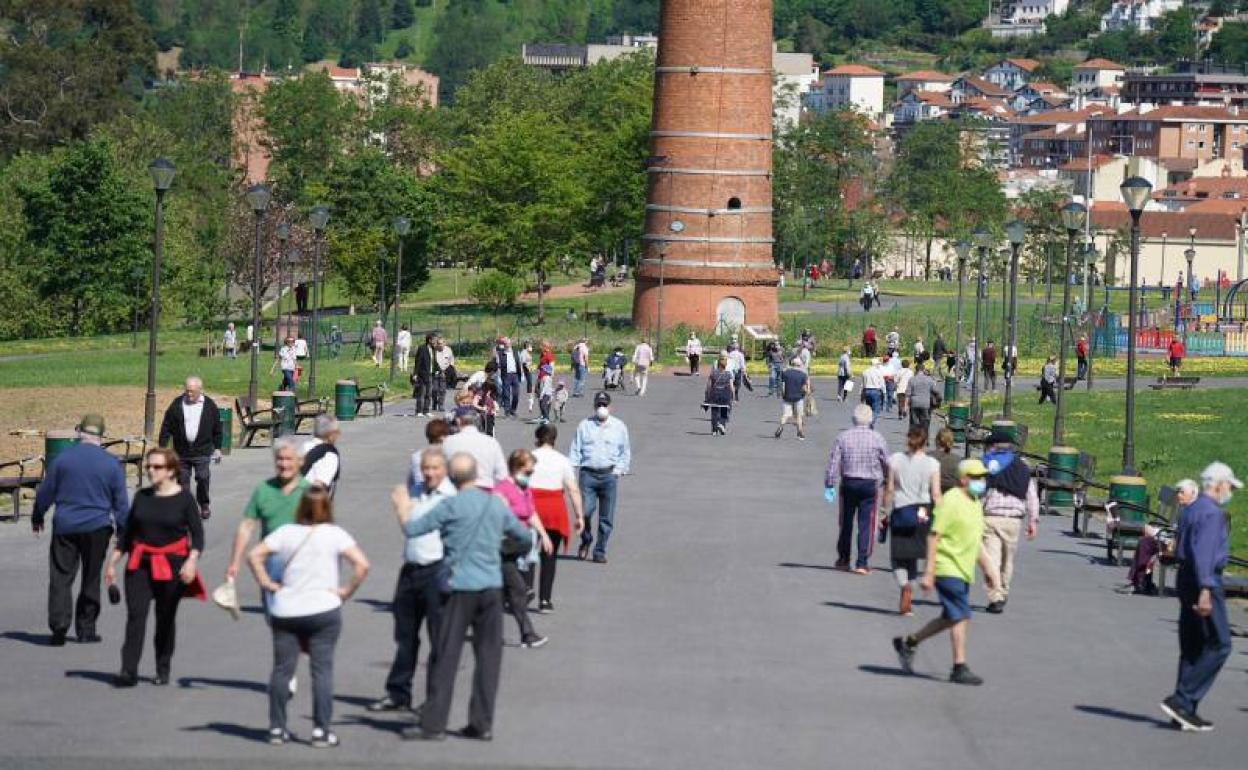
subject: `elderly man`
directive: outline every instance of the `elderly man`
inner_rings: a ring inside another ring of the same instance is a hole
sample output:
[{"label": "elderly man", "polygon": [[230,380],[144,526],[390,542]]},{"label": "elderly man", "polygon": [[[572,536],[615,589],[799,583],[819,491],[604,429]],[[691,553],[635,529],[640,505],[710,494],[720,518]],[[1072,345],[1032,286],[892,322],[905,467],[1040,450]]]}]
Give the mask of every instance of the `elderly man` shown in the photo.
[{"label": "elderly man", "polygon": [[[611,397],[605,392],[598,392],[594,398],[595,413],[583,420],[577,429],[569,449],[569,458],[573,466],[578,467],[578,480],[581,491],[585,523],[577,556],[582,560],[587,559],[593,546],[593,562],[606,564],[607,542],[613,530],[614,515],[617,502],[619,477],[628,473],[631,461],[631,448],[628,428],[625,423],[611,414]],[[598,526],[596,543],[592,529],[594,513],[598,513]]]},{"label": "elderly man", "polygon": [[801,360],[795,357],[789,362],[789,366],[780,373],[778,386],[783,402],[782,412],[779,423],[774,435],[778,440],[781,436],[785,425],[790,419],[795,423],[798,440],[805,440],[802,403],[810,391],[809,375],[801,367]]},{"label": "elderly man", "polygon": [[458,373],[455,366],[455,357],[452,347],[441,337],[437,337],[434,342],[434,356],[435,370],[433,376],[431,403],[429,412],[431,416],[435,414],[441,417],[445,412],[445,396],[447,389],[455,389],[458,385]]},{"label": "elderly man", "polygon": [[[48,618],[52,646],[64,646],[72,619],[80,643],[100,642],[95,626],[100,610],[100,577],[109,543],[114,531],[124,528],[129,509],[124,472],[118,458],[99,446],[105,431],[104,419],[98,415],[87,414],[77,426],[79,443],[63,451],[50,465],[37,490],[31,525],[36,536],[43,531],[46,512],[54,506],[49,565]],[[82,576],[78,598],[71,617],[73,582],[81,564]]]},{"label": "elderly man", "polygon": [[[226,570],[226,579],[231,581],[235,578],[257,523],[261,526],[261,540],[280,527],[294,522],[299,502],[310,485],[300,473],[300,465],[296,443],[292,437],[282,437],[275,441],[273,447],[274,476],[257,485],[246,505],[236,530],[230,558]],[[269,574],[280,573],[281,569],[274,569]]]},{"label": "elderly man", "polygon": [[882,482],[887,478],[889,469],[887,444],[884,438],[872,428],[873,412],[866,404],[858,404],[852,412],[853,426],[841,432],[834,445],[825,474],[825,495],[833,501],[838,487],[841,499],[840,529],[837,547],[838,552],[837,569],[848,569],[855,520],[858,526],[857,555],[854,573],[864,575],[869,574],[869,559],[872,553],[876,523],[877,501]]},{"label": "elderly man", "polygon": [[[404,508],[396,506],[395,511],[399,526],[405,537],[403,556],[404,562],[399,575],[392,605],[394,621],[395,656],[385,683],[386,695],[368,706],[368,710],[375,712],[395,711],[412,708],[412,682],[418,662],[420,625],[424,622],[431,648],[426,672],[432,671],[436,663],[434,642],[438,637],[442,612],[442,598],[439,586],[445,580],[444,549],[440,535],[436,531],[416,537],[407,536],[405,530],[409,523],[417,521],[444,500],[456,494],[456,489],[447,476],[447,461],[440,446],[431,446],[419,453],[419,469],[422,493],[414,497],[409,496],[409,504]],[[433,678],[426,673],[426,699]]]},{"label": "elderly man", "polygon": [[302,449],[303,459],[301,473],[309,484],[319,484],[329,491],[331,498],[336,494],[336,487],[341,474],[341,456],[336,444],[341,434],[338,420],[332,415],[324,414],[317,417],[314,424],[313,438],[304,444]]},{"label": "elderly man", "polygon": [[199,377],[191,376],[184,381],[184,393],[171,403],[163,416],[158,441],[161,446],[171,446],[182,461],[178,484],[188,489],[193,471],[195,478],[195,493],[202,519],[207,519],[211,516],[209,487],[211,478],[211,464],[220,460],[223,438],[223,428],[218,407],[213,400],[203,393],[203,383]]},{"label": "elderly man", "polygon": [[515,417],[519,401],[519,397],[524,368],[519,353],[512,344],[510,339],[506,337],[499,337],[495,356],[501,381],[500,396],[499,402],[503,409],[505,416]]},{"label": "elderly man", "polygon": [[1201,474],[1201,494],[1184,509],[1179,521],[1175,555],[1180,564],[1176,584],[1180,607],[1179,626],[1180,658],[1175,692],[1161,703],[1161,709],[1185,731],[1211,731],[1214,725],[1197,714],[1200,703],[1210,689],[1233,649],[1226,608],[1222,574],[1228,561],[1229,545],[1229,523],[1226,507],[1232,496],[1232,489],[1240,489],[1244,486],[1225,463],[1213,462]]},{"label": "elderly man", "polygon": [[456,432],[446,438],[443,445],[445,454],[449,458],[458,453],[467,453],[475,459],[474,466],[478,475],[476,485],[486,491],[492,490],[495,485],[509,476],[507,462],[500,444],[494,437],[480,432],[477,426],[478,413],[472,406],[459,406],[454,413],[454,422],[458,428]]},{"label": "elderly man", "polygon": [[983,460],[988,470],[988,489],[983,498],[984,522],[983,545],[983,563],[989,602],[985,611],[996,615],[1003,612],[1009,596],[1020,532],[1024,532],[1028,540],[1034,539],[1038,531],[1039,515],[1038,489],[1029,467],[1016,450],[1012,434],[996,428],[990,434]]},{"label": "elderly man", "polygon": [[443,615],[434,646],[434,659],[419,731],[407,731],[403,737],[430,740],[444,740],[455,680],[468,629],[472,628],[472,643],[475,661],[468,725],[458,732],[463,737],[491,741],[495,702],[502,659],[502,582],[500,544],[504,535],[530,543],[533,533],[514,516],[501,498],[476,488],[479,472],[471,454],[452,453],[448,471],[458,493],[441,501],[430,512],[418,518],[406,519],[412,504],[405,487],[396,487],[391,495],[398,515],[406,520],[402,528],[409,539],[438,531],[444,548],[450,592],[442,608]]},{"label": "elderly man", "polygon": [[872,416],[870,425],[873,429],[877,420],[884,407],[886,384],[885,380],[886,372],[879,358],[872,358],[868,367],[862,374],[862,395],[863,401],[870,409]]},{"label": "elderly man", "polygon": [[909,422],[910,426],[921,426],[926,431],[930,431],[931,411],[933,403],[939,403],[942,393],[935,381],[929,374],[926,366],[920,365],[909,385],[908,391]]}]

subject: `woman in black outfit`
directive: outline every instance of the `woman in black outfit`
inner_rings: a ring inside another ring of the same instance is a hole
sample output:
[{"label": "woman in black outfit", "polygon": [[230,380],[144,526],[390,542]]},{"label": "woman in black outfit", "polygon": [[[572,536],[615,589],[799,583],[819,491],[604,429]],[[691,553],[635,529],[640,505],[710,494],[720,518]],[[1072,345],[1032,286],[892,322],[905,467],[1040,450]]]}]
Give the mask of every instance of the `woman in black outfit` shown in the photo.
[{"label": "woman in black outfit", "polygon": [[125,595],[127,606],[127,620],[120,672],[114,684],[119,687],[132,687],[138,683],[138,668],[145,636],[149,604],[155,603],[156,628],[155,632],[156,674],[154,685],[168,684],[175,639],[175,621],[178,604],[185,593],[203,599],[205,594],[198,572],[198,559],[204,545],[202,523],[195,498],[178,484],[180,461],[171,449],[157,448],[147,453],[144,467],[152,484],[137,494],[106,571],[105,580],[111,591],[115,583],[115,569],[123,554],[129,554],[125,575]]}]

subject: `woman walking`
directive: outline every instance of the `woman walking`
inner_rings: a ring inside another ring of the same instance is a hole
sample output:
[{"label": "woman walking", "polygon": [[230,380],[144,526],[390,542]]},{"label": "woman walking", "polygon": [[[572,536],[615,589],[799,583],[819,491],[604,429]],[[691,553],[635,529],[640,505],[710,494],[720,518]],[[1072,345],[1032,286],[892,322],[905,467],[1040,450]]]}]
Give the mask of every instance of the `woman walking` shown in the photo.
[{"label": "woman walking", "polygon": [[[505,606],[516,620],[520,634],[522,647],[535,648],[542,646],[549,640],[536,632],[527,612],[532,576],[533,555],[527,541],[520,552],[510,549],[510,541],[504,540],[501,564],[505,595]],[[533,492],[529,487],[535,464],[534,454],[525,449],[515,449],[508,458],[509,477],[495,485],[492,492],[501,498],[520,522],[537,533],[542,553],[553,554],[553,547],[536,509]]]},{"label": "woman walking", "polygon": [[734,376],[728,369],[728,356],[722,353],[708,377],[704,397],[703,408],[710,411],[712,430],[712,435],[725,435],[734,396]]},{"label": "woman walking", "polygon": [[204,544],[202,521],[195,498],[178,483],[181,462],[171,449],[158,448],[147,452],[144,467],[152,484],[136,494],[117,548],[113,552],[104,577],[111,596],[116,584],[115,569],[123,554],[129,554],[124,580],[127,615],[125,638],[121,653],[121,670],[114,684],[119,687],[136,686],[150,604],[155,604],[156,629],[155,634],[156,674],[153,684],[168,685],[176,634],[176,613],[182,597],[187,594],[203,600],[206,595],[198,571],[198,559]]},{"label": "woman walking", "polygon": [[[575,469],[568,458],[554,448],[558,435],[557,428],[550,423],[537,427],[535,439],[537,447],[533,452],[535,463],[529,484],[533,497],[537,515],[543,526],[551,543],[551,551],[541,553],[538,596],[539,600],[539,614],[553,612],[552,596],[557,564],[557,553],[561,545],[566,546],[574,535],[579,535],[584,526],[581,494]],[[571,501],[576,523],[570,528],[567,500]]]},{"label": "woman walking", "polygon": [[[248,553],[248,563],[259,585],[267,594],[273,650],[273,667],[269,684],[270,744],[281,745],[292,739],[287,729],[287,704],[291,696],[290,683],[296,668],[301,647],[309,653],[312,680],[314,728],[311,735],[311,745],[316,748],[336,747],[340,741],[330,728],[333,702],[333,655],[342,626],[341,605],[352,596],[369,573],[369,562],[352,537],[333,522],[332,502],[326,489],[318,485],[309,488],[300,501],[294,523],[277,528]],[[352,568],[352,578],[346,586],[340,586],[339,561],[344,557]],[[264,565],[271,555],[280,568],[277,575],[270,574]]]},{"label": "woman walking", "polygon": [[891,512],[882,524],[890,529],[892,568],[900,589],[899,613],[904,616],[910,616],[914,581],[919,577],[918,563],[926,554],[931,509],[941,498],[941,463],[924,452],[928,434],[922,426],[912,426],[907,435],[907,450],[895,453],[889,458],[889,472],[883,496],[883,507],[887,511],[891,503]]},{"label": "woman walking", "polygon": [[847,398],[846,385],[852,378],[851,347],[846,345],[843,349],[838,361],[838,368],[837,372],[838,380],[838,400],[842,402]]},{"label": "woman walking", "polygon": [[940,429],[935,438],[936,448],[932,455],[940,465],[940,489],[942,494],[959,485],[958,465],[963,458],[954,452],[955,440],[952,432],[948,427]]}]

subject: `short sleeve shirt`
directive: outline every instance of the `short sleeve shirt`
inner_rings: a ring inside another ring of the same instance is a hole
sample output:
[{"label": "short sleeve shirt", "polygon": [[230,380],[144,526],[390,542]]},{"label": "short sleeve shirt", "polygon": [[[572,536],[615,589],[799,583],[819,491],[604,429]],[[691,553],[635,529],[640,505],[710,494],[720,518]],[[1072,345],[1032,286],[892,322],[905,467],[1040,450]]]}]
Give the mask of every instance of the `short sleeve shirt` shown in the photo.
[{"label": "short sleeve shirt", "polygon": [[278,529],[263,539],[274,555],[270,562],[281,565],[281,576],[271,575],[282,587],[268,598],[269,613],[276,617],[304,617],[334,610],[343,604],[337,592],[339,588],[339,561],[343,552],[355,546],[355,541],[346,531],[334,524],[312,526],[292,524]]},{"label": "short sleeve shirt", "polygon": [[953,577],[973,584],[976,561],[980,552],[984,523],[981,503],[973,499],[960,487],[945,493],[933,510],[931,533],[940,535],[934,569],[935,577]]},{"label": "short sleeve shirt", "polygon": [[570,461],[566,456],[549,446],[536,448],[532,453],[536,461],[530,480],[530,488],[538,490],[563,490],[565,486],[576,479],[576,473]]},{"label": "short sleeve shirt", "polygon": [[786,402],[793,403],[801,401],[805,397],[804,388],[809,376],[799,368],[791,367],[780,373],[783,389],[783,398]]},{"label": "short sleeve shirt", "polygon": [[296,485],[289,494],[283,494],[281,482],[275,478],[268,479],[256,487],[243,512],[244,518],[259,520],[261,525],[261,537],[266,538],[272,533],[283,526],[294,522],[296,511],[303,494],[310,485],[306,478],[300,477]]},{"label": "short sleeve shirt", "polygon": [[889,464],[894,476],[894,488],[893,505],[897,508],[914,505],[931,505],[931,477],[940,472],[940,464],[938,460],[925,454],[912,456],[902,452],[897,452],[890,457]]}]

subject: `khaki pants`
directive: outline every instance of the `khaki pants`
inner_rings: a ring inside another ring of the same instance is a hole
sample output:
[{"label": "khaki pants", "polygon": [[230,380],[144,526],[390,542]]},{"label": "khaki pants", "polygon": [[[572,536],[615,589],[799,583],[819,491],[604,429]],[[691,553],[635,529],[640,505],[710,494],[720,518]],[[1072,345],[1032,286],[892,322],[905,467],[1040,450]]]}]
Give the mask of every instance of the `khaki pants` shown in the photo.
[{"label": "khaki pants", "polygon": [[986,575],[993,582],[993,588],[987,592],[989,602],[1004,601],[1008,598],[1010,584],[1014,568],[1015,556],[1023,519],[998,516],[984,516],[985,525],[982,542],[982,552],[988,567]]}]

